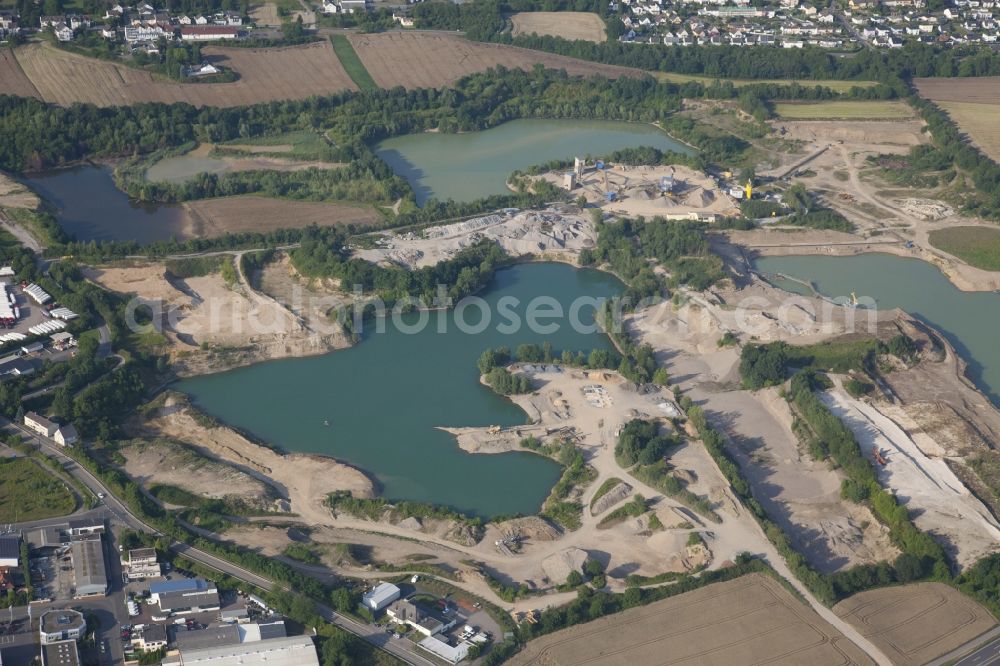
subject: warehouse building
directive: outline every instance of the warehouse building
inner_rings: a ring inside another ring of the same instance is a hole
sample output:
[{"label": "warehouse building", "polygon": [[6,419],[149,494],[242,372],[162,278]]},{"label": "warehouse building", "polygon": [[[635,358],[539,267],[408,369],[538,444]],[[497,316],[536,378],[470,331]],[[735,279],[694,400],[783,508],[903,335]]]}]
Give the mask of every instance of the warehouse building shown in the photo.
[{"label": "warehouse building", "polygon": [[401,592],[399,588],[395,585],[387,582],[382,582],[368,592],[363,595],[363,602],[366,608],[374,612],[381,610],[393,602],[400,598]]},{"label": "warehouse building", "polygon": [[185,650],[181,648],[180,655],[169,657],[161,662],[163,666],[320,666],[315,647],[311,638],[307,636],[296,636],[271,639],[237,644]]},{"label": "warehouse building", "polygon": [[76,640],[65,640],[54,643],[41,646],[41,660],[42,666],[80,666],[80,660]]},{"label": "warehouse building", "polygon": [[101,534],[91,534],[74,537],[71,546],[72,561],[76,583],[75,588],[75,596],[80,597],[102,595],[106,595],[108,590],[108,580]]},{"label": "warehouse building", "polygon": [[220,610],[221,604],[217,588],[214,584],[198,578],[154,582],[150,586],[150,594],[152,599],[159,607],[163,614],[170,615],[176,615]]}]

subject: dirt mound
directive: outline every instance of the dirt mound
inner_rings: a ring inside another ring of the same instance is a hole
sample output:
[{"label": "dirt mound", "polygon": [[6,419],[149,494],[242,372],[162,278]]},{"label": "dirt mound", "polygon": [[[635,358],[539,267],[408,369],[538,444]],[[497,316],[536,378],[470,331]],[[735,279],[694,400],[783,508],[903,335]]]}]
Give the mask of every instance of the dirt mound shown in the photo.
[{"label": "dirt mound", "polygon": [[587,559],[587,552],[578,548],[567,548],[548,557],[542,563],[543,572],[553,584],[559,584],[565,581],[572,571],[582,572],[582,568]]},{"label": "dirt mound", "polygon": [[689,206],[701,208],[711,205],[716,199],[715,194],[700,187],[697,187],[686,195],[683,200],[684,204]]},{"label": "dirt mound", "polygon": [[633,489],[628,483],[622,482],[615,486],[609,491],[595,502],[591,508],[591,515],[597,516],[629,496]]},{"label": "dirt mound", "polygon": [[120,451],[126,460],[125,472],[148,488],[152,483],[175,486],[199,496],[212,499],[235,499],[260,508],[269,508],[276,494],[272,487],[235,467],[203,456],[194,449],[183,444],[169,439],[158,439],[150,441],[133,440],[121,447]]},{"label": "dirt mound", "polygon": [[530,516],[532,517],[517,518],[494,524],[494,527],[502,533],[519,533],[525,539],[539,541],[552,541],[559,538],[561,534],[557,528],[538,516]]}]

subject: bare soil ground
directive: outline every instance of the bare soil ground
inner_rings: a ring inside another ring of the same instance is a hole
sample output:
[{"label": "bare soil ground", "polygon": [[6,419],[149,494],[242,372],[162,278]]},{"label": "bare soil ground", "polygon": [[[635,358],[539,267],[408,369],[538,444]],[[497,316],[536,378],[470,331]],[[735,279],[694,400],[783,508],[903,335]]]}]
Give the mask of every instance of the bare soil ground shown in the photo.
[{"label": "bare soil ground", "polygon": [[575,206],[554,206],[540,211],[525,211],[513,215],[493,214],[452,224],[425,228],[417,232],[380,234],[381,244],[374,248],[358,250],[355,255],[371,262],[396,264],[411,269],[433,265],[448,258],[484,237],[495,240],[513,257],[528,254],[554,259],[573,261],[580,250],[595,246],[597,235],[589,216]]},{"label": "bare soil ground", "polygon": [[42,96],[24,72],[12,49],[4,48],[0,50],[0,91],[7,94],[25,97],[33,97],[41,99]]},{"label": "bare soil ground", "polygon": [[280,27],[282,22],[278,13],[278,9],[276,4],[272,2],[266,2],[261,4],[253,5],[249,13],[250,17],[257,26],[262,27]]},{"label": "bare soil ground", "polygon": [[229,464],[206,457],[186,445],[169,440],[159,439],[155,440],[131,440],[120,449],[127,461],[124,467],[126,473],[138,482],[147,487],[153,484],[162,484],[176,486],[200,496],[215,499],[234,497],[262,508],[270,508],[271,499],[277,494],[267,483]]},{"label": "bare soil ground", "polygon": [[731,581],[710,585],[701,589],[563,630],[531,642],[508,662],[515,666],[534,664],[549,666],[580,664],[688,664],[717,665],[773,663],[810,665],[817,664],[871,664],[871,660],[833,627],[796,599],[770,577],[754,574]]},{"label": "bare soil ground", "polygon": [[512,36],[526,34],[549,35],[570,40],[582,40],[594,42],[601,42],[606,41],[606,26],[598,15],[590,12],[540,12],[521,12],[513,14],[510,18],[513,26]]},{"label": "bare soil ground", "polygon": [[[202,50],[204,60],[231,68],[241,76],[237,82],[214,84],[187,84],[155,79],[149,72],[58,50],[44,44],[29,44],[15,50],[16,60],[43,100],[65,106],[77,102],[93,103],[99,106],[125,105],[143,102],[187,102],[197,106],[239,106],[268,101],[295,99],[356,89],[327,41],[312,44],[270,49],[206,47]],[[13,67],[7,66],[0,71],[10,71]]]},{"label": "bare soil ground", "polygon": [[898,554],[887,535],[868,510],[840,499],[841,474],[814,460],[802,449],[792,430],[792,416],[786,403],[772,390],[751,392],[740,389],[737,368],[739,353],[735,348],[718,349],[716,342],[724,330],[745,331],[763,340],[778,339],[804,341],[831,337],[844,329],[847,323],[839,318],[829,322],[816,303],[803,298],[800,305],[780,302],[781,296],[768,287],[751,287],[736,293],[724,292],[725,303],[744,304],[744,308],[719,307],[706,303],[691,302],[676,310],[668,306],[644,312],[627,323],[632,334],[658,351],[658,360],[669,369],[673,382],[706,411],[706,415],[727,436],[727,445],[758,498],[791,539],[795,547],[820,571],[833,572],[854,565],[892,559]]},{"label": "bare soil ground", "polygon": [[349,38],[363,64],[378,85],[384,88],[400,86],[410,89],[430,87],[437,88],[449,85],[464,76],[501,65],[510,68],[531,69],[537,64],[554,69],[564,69],[571,75],[589,75],[598,74],[613,78],[624,76],[640,77],[645,74],[639,70],[600,64],[504,45],[472,42],[456,35],[414,32],[387,32],[374,34],[351,34]]},{"label": "bare soil ground", "polygon": [[787,156],[782,165],[761,175],[772,175],[782,172],[805,156],[827,148],[802,168],[815,172],[814,176],[796,178],[818,196],[822,202],[844,215],[856,228],[853,234],[796,229],[793,234],[777,228],[730,234],[734,241],[762,255],[781,254],[852,254],[875,251],[922,259],[937,266],[959,289],[973,291],[1000,290],[1000,278],[996,273],[976,268],[933,246],[928,239],[931,231],[956,225],[994,227],[992,223],[958,214],[953,207],[936,199],[941,194],[886,183],[879,175],[879,170],[867,163],[867,157],[878,155],[905,155],[911,147],[928,141],[920,120],[890,122],[848,121],[833,122],[811,121],[791,122],[773,121],[773,127],[785,130],[785,138],[803,143],[800,154]]},{"label": "bare soil ground", "polygon": [[371,497],[374,490],[372,483],[361,471],[328,457],[305,454],[282,454],[252,441],[228,427],[211,424],[194,413],[188,404],[185,396],[168,394],[164,404],[147,415],[135,417],[127,426],[132,435],[146,437],[166,437],[185,443],[204,455],[229,463],[247,475],[258,479],[275,487],[280,495],[289,501],[291,511],[297,513],[305,524],[317,524],[329,520],[329,511],[324,505],[327,494],[339,490],[348,490],[358,497]]},{"label": "bare soil ground", "polygon": [[317,354],[350,345],[337,322],[305,320],[271,298],[254,290],[243,280],[230,287],[218,274],[173,281],[168,280],[164,265],[154,264],[87,269],[87,277],[111,290],[135,295],[144,302],[153,304],[163,316],[164,352],[170,354],[175,371],[181,375],[199,374],[231,368],[267,359]]},{"label": "bare soil ground", "polygon": [[996,621],[987,610],[955,589],[941,583],[919,583],[861,592],[834,606],[834,612],[857,628],[864,635],[877,645],[899,666],[917,666],[925,664],[978,637],[996,625]]},{"label": "bare soil ground", "polygon": [[372,207],[356,206],[333,203],[295,201],[247,195],[186,202],[185,207],[189,214],[189,225],[183,230],[187,237],[216,237],[227,233],[264,232],[287,228],[299,228],[312,225],[329,226],[353,224],[359,226],[366,226],[378,223],[383,219]]},{"label": "bare soil ground", "polygon": [[[682,165],[649,167],[641,166],[612,165],[600,173],[592,166],[585,169],[583,175],[578,179],[573,194],[585,197],[589,205],[599,206],[607,212],[631,217],[644,216],[664,216],[670,219],[677,219],[697,214],[710,214],[729,215],[738,214],[739,210],[734,200],[720,190],[713,178]],[[563,170],[545,173],[540,177],[559,188],[564,188]],[[659,192],[659,185],[661,177],[674,177],[674,190],[665,196]],[[615,201],[608,203],[605,192],[605,181],[608,188],[618,193]]]},{"label": "bare soil ground", "polygon": [[905,416],[903,411],[874,406],[852,398],[839,387],[823,395],[823,399],[832,412],[852,430],[864,454],[871,460],[873,448],[877,448],[889,463],[883,466],[873,463],[882,485],[894,493],[909,510],[917,527],[934,536],[961,567],[967,567],[986,555],[1000,551],[1000,524],[979,499],[972,494],[947,464],[938,445],[928,437],[923,447],[911,438],[899,423]]},{"label": "bare soil ground", "polygon": [[0,172],[0,208],[25,208],[35,210],[38,206],[40,201],[37,195],[27,187],[18,182],[4,173]]}]

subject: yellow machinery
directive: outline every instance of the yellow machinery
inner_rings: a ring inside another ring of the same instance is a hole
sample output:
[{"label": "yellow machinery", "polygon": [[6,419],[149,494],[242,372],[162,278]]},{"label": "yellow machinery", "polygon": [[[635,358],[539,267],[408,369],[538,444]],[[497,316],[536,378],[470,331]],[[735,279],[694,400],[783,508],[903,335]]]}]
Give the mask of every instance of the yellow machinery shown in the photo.
[{"label": "yellow machinery", "polygon": [[745,198],[749,200],[752,198],[752,194],[753,188],[752,184],[749,179],[744,187],[745,193]]}]

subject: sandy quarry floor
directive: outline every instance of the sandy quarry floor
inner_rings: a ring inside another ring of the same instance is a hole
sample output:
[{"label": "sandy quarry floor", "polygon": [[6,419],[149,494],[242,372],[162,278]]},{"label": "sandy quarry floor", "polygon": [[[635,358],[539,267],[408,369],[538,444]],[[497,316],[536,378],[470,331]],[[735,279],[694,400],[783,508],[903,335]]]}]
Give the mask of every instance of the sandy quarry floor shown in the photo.
[{"label": "sandy quarry floor", "polygon": [[565,666],[581,664],[605,665],[636,664],[687,664],[716,665],[781,663],[801,665],[830,664],[871,664],[870,659],[833,627],[792,596],[771,578],[758,574],[752,574],[569,628],[532,641],[508,663],[514,665]]},{"label": "sandy quarry floor", "polygon": [[[657,215],[674,218],[703,215],[733,215],[739,212],[737,202],[719,189],[713,178],[682,165],[672,165],[655,167],[615,165],[600,172],[591,165],[584,169],[583,176],[577,179],[577,185],[570,193],[576,196],[584,196],[590,205],[599,205],[606,212],[632,217],[641,216],[652,217]],[[545,173],[539,177],[560,188],[564,188],[564,175],[567,170]],[[673,192],[667,196],[660,193],[659,186],[662,177],[672,177],[675,183]],[[605,174],[607,178],[607,187],[616,193],[616,201],[608,202],[605,195]]]},{"label": "sandy quarry floor", "polygon": [[346,346],[349,342],[338,324],[327,320],[306,320],[287,309],[273,299],[254,290],[242,278],[236,285],[228,286],[219,274],[193,278],[168,280],[164,266],[157,263],[130,266],[87,269],[87,277],[111,290],[134,295],[146,304],[152,304],[162,316],[167,351],[175,359],[174,368],[179,375],[196,374],[248,364],[263,359],[315,354]]},{"label": "sandy quarry floor", "polygon": [[[751,392],[740,389],[737,368],[739,353],[737,348],[720,349],[716,343],[724,330],[735,330],[735,312],[709,304],[691,302],[676,311],[669,306],[628,321],[631,332],[658,350],[658,358],[669,370],[673,381],[693,400],[704,408],[710,419],[727,435],[729,450],[737,459],[756,496],[789,535],[794,544],[818,570],[829,572],[892,558],[898,554],[882,528],[867,509],[841,500],[838,493],[843,475],[812,459],[801,447],[791,428],[792,417],[787,405],[774,390]],[[763,339],[796,339],[804,342],[811,337],[825,337],[819,331],[825,328],[822,322],[803,318],[804,310],[771,308],[770,299],[777,296],[770,287],[759,286],[748,290],[761,306],[779,314],[786,312],[789,321],[762,318],[764,314],[751,310],[743,315],[758,327],[752,330]],[[762,325],[772,331],[765,335]],[[842,324],[834,323],[834,331]]]},{"label": "sandy quarry floor", "polygon": [[[282,454],[251,441],[228,427],[221,426],[211,427],[193,416],[185,397],[177,394],[169,394],[163,406],[145,417],[138,417],[128,425],[131,435],[145,437],[168,437],[191,446],[204,455],[229,463],[245,474],[273,486],[279,495],[289,501],[288,510],[298,514],[304,524],[318,524],[328,520],[329,512],[324,505],[327,494],[339,490],[349,490],[357,497],[371,497],[374,489],[371,481],[359,470],[327,457],[304,454]],[[198,487],[192,491],[205,495],[217,491],[219,480],[205,479],[203,485],[194,476],[188,481]]]},{"label": "sandy quarry floor", "polygon": [[270,508],[271,501],[276,494],[266,482],[233,466],[204,457],[185,445],[167,440],[132,440],[119,449],[127,461],[124,468],[128,475],[146,487],[155,484],[176,486],[201,496],[216,499],[232,497],[251,503],[261,508]]},{"label": "sandy quarry floor", "polygon": [[731,232],[731,238],[756,254],[767,255],[799,254],[828,254],[841,255],[875,251],[922,259],[939,267],[959,289],[971,291],[1000,289],[1000,274],[975,268],[931,245],[928,236],[935,229],[958,225],[968,226],[993,225],[985,221],[960,215],[949,205],[936,200],[933,192],[904,188],[882,181],[866,161],[868,157],[882,154],[905,156],[913,146],[928,142],[927,134],[921,132],[922,120],[886,122],[860,121],[772,121],[772,127],[785,129],[784,140],[801,142],[801,152],[784,156],[781,166],[760,175],[780,174],[805,157],[825,147],[824,152],[800,168],[816,175],[791,178],[803,183],[825,203],[847,217],[857,227],[854,234],[816,231],[761,230],[750,232]]},{"label": "sandy quarry floor", "polygon": [[375,263],[387,262],[411,269],[432,265],[451,257],[462,249],[483,238],[495,240],[509,253],[515,256],[530,254],[554,260],[560,259],[573,261],[581,249],[595,246],[597,234],[589,217],[574,206],[560,206],[542,211],[527,211],[510,215],[498,213],[453,224],[425,228],[419,232],[379,234],[379,244],[375,249],[358,249],[356,256]]},{"label": "sandy quarry floor", "polygon": [[837,615],[851,623],[876,644],[899,666],[917,666],[927,663],[976,638],[995,626],[996,622],[988,610],[953,588],[939,583],[919,583],[861,592],[838,604],[833,608]]},{"label": "sandy quarry floor", "polygon": [[864,454],[871,460],[873,446],[881,451],[888,462],[885,466],[875,465],[881,484],[896,494],[898,500],[906,505],[917,527],[935,536],[962,567],[968,566],[984,556],[1000,550],[1000,524],[987,509],[962,483],[936,451],[925,451],[896,423],[874,407],[862,401],[854,399],[839,387],[822,395],[823,402],[852,430]]}]

